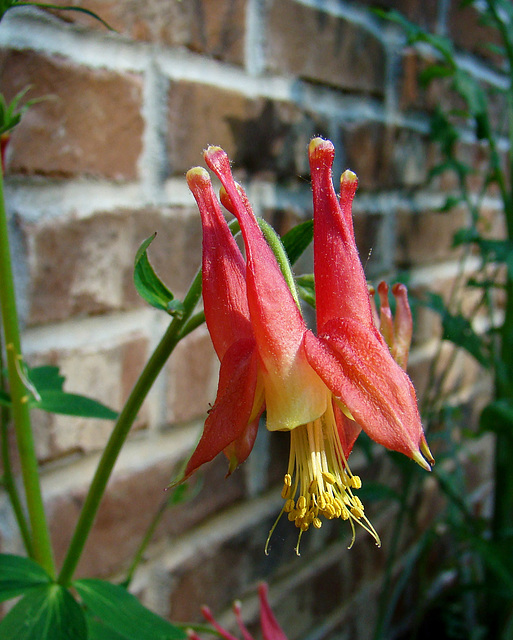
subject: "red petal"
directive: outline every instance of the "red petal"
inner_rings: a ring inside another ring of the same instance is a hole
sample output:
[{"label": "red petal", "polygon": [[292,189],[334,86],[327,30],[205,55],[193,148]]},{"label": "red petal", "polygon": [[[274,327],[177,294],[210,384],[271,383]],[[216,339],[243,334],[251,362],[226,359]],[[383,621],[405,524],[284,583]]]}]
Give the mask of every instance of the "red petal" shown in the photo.
[{"label": "red petal", "polygon": [[228,349],[235,341],[252,337],[253,333],[250,324],[245,281],[246,267],[243,257],[227,225],[212,187],[208,173],[205,169],[197,167],[187,172],[187,181],[200,210],[203,232],[203,257],[202,262],[203,296],[206,321],[213,344],[220,361]]},{"label": "red petal", "polygon": [[356,318],[370,328],[373,321],[366,281],[354,237],[351,213],[352,202],[357,185],[356,175],[346,171],[346,178],[341,183],[341,209],[333,185],[331,171],[334,155],[334,148],[331,142],[316,138],[311,141],[309,151],[314,208],[314,264],[316,291],[317,325],[320,332],[330,319],[338,317]]},{"label": "red petal", "polygon": [[317,339],[309,334],[305,335],[305,346],[309,361],[330,390],[348,409],[357,422],[372,439],[390,449],[401,452],[417,460],[423,435],[414,388],[408,376],[393,359],[376,330],[369,330],[358,321],[336,319],[326,324],[324,334]]},{"label": "red petal", "polygon": [[270,607],[267,596],[268,592],[267,584],[263,583],[260,583],[258,590],[260,602],[260,611],[261,627],[264,640],[287,640],[287,638],[277,621]]},{"label": "red petal", "polygon": [[[241,340],[232,345],[226,353],[222,361],[217,395],[215,403],[208,415],[201,438],[187,465],[182,480],[187,478],[201,465],[211,460],[232,443],[244,436],[253,408],[257,379],[257,357],[254,340]],[[249,454],[250,448],[246,453],[246,458]]]},{"label": "red petal", "polygon": [[246,248],[248,298],[252,321],[260,351],[274,352],[279,342],[279,354],[295,352],[301,343],[305,325],[286,283],[274,255],[265,240],[247,200],[242,198],[238,188],[232,177],[228,155],[219,147],[211,147],[204,153],[207,163],[221,181],[233,205],[233,212],[239,221]]},{"label": "red petal", "polygon": [[[319,417],[325,411],[327,394],[325,387],[312,370],[302,352],[303,337],[306,327],[300,312],[284,279],[275,257],[260,229],[246,197],[240,187],[234,182],[228,157],[220,147],[209,147],[205,153],[206,162],[220,179],[230,200],[230,208],[239,221],[246,249],[247,263],[246,277],[248,301],[252,326],[264,369],[264,382],[266,395],[267,425],[269,429],[290,429]],[[304,395],[308,388],[308,398]]]},{"label": "red petal", "polygon": [[334,413],[339,437],[346,460],[347,460],[352,450],[356,440],[361,431],[360,425],[346,416],[338,406],[333,402]]}]

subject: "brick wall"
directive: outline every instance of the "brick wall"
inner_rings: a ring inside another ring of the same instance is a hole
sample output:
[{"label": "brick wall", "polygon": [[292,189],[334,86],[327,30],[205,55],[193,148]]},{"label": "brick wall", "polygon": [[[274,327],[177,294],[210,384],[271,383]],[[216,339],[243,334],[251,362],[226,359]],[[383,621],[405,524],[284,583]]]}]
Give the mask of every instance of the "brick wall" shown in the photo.
[{"label": "brick wall", "polygon": [[[370,2],[325,0],[73,0],[97,12],[117,30],[113,34],[83,14],[68,13],[62,17],[25,8],[11,11],[0,26],[0,86],[8,98],[30,83],[30,96],[51,96],[30,110],[14,134],[9,148],[6,193],[11,220],[20,311],[25,326],[23,350],[31,363],[58,363],[67,378],[67,390],[90,394],[118,409],[168,322],[137,298],[132,282],[133,257],[141,241],[157,230],[150,258],[175,294],[183,296],[200,261],[200,218],[185,184],[184,171],[202,162],[201,151],[209,142],[223,146],[232,157],[238,177],[247,186],[256,211],[284,228],[311,215],[306,146],[315,133],[331,138],[337,147],[336,169],[352,168],[361,179],[355,205],[356,236],[369,278],[393,278],[399,269],[409,269],[412,287],[445,290],[455,273],[456,255],[451,248],[452,233],[461,225],[463,213],[437,214],[450,182],[425,183],[436,154],[427,137],[427,116],[441,95],[424,95],[416,82],[419,56],[403,53],[397,30],[380,23],[368,10]],[[198,619],[200,605],[207,602],[215,612],[224,612],[235,597],[243,597],[249,617],[255,612],[255,586],[262,577],[270,582],[272,603],[290,638],[367,638],[375,615],[374,600],[385,555],[362,533],[348,552],[348,532],[340,522],[304,536],[301,559],[294,555],[296,529],[281,521],[266,558],[262,547],[281,505],[280,489],[288,452],[288,435],[262,432],[250,460],[225,481],[226,462],[220,458],[206,467],[198,496],[166,514],[134,580],[133,589],[152,609],[177,621]],[[80,566],[80,574],[120,578],[156,509],[165,498],[164,488],[193,445],[216,387],[217,363],[204,326],[186,339],[158,379],[122,453]],[[61,560],[99,455],[112,425],[108,422],[35,414],[37,445],[57,559]],[[454,1],[382,0],[381,6],[396,7],[429,28],[450,33],[472,52],[471,68],[487,82],[486,59],[476,44],[483,39],[473,13],[457,14]],[[435,344],[433,315],[420,314],[410,372],[421,391]],[[18,553],[21,548],[4,495],[0,494],[0,550]],[[362,454],[356,450],[352,466],[367,479],[394,482],[386,459],[367,469]],[[387,547],[391,513],[374,509],[373,520]],[[470,397],[476,381],[475,369],[466,369],[465,387]]]}]

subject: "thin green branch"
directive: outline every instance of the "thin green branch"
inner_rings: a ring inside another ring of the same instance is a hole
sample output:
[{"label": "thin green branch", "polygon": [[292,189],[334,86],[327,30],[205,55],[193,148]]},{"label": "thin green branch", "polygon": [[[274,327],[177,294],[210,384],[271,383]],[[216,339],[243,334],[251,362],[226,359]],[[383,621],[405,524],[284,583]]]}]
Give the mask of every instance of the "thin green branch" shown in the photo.
[{"label": "thin green branch", "polygon": [[114,465],[141,406],[156,378],[181,338],[181,332],[192,314],[201,295],[201,273],[199,270],[184,300],[184,312],[182,316],[173,320],[150,358],[137,382],[120,414],[101,457],[84,503],[65,559],[58,578],[58,582],[63,585],[68,585],[72,579],[96,515]]},{"label": "thin green branch", "polygon": [[54,575],[55,570],[49,532],[45,514],[40,483],[38,464],[30,419],[27,390],[18,372],[22,362],[21,345],[11,260],[7,218],[3,193],[3,177],[0,169],[0,303],[7,360],[7,366],[12,406],[12,416],[14,423],[31,532],[33,558],[41,564],[50,575]]},{"label": "thin green branch", "polygon": [[[3,476],[2,481],[12,507],[15,518],[19,528],[27,555],[33,557],[33,548],[29,526],[23,508],[16,485],[12,468],[8,434],[10,413],[8,408],[2,405],[0,408],[0,439],[1,455],[3,470]],[[6,382],[4,374],[4,367],[1,340],[0,338],[0,389],[6,389]]]}]

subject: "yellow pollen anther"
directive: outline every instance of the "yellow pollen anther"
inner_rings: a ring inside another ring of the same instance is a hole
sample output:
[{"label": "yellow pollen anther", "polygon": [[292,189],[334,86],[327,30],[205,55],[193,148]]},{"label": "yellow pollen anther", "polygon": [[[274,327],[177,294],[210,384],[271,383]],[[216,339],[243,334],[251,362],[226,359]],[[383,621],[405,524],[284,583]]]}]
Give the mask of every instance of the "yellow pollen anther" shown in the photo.
[{"label": "yellow pollen anther", "polygon": [[360,489],[362,485],[361,478],[358,476],[352,476],[351,479],[351,487],[355,489]]},{"label": "yellow pollen anther", "polygon": [[332,473],[323,471],[321,475],[326,482],[331,485],[335,484],[336,480],[335,476]]},{"label": "yellow pollen anther", "polygon": [[[363,503],[352,491],[362,488],[361,477],[352,475],[348,467],[338,432],[332,403],[328,403],[328,408],[322,417],[312,422],[298,426],[291,431],[291,447],[288,471],[284,476],[282,496],[285,501],[282,512],[287,514],[287,518],[299,529],[299,537],[296,551],[299,555],[299,542],[303,533],[312,526],[318,530],[322,525],[322,518],[348,520],[351,526],[354,543],[355,531],[354,523],[360,524],[380,544],[378,535],[364,513]],[[266,547],[266,554],[270,537],[276,526],[276,522],[270,532]]]}]

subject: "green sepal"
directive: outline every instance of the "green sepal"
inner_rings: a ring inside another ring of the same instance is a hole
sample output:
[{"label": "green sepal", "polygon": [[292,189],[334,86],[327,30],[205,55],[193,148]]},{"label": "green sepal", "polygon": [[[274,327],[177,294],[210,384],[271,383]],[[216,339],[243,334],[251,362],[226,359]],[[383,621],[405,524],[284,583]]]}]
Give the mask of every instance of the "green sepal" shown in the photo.
[{"label": "green sepal", "polygon": [[87,640],[87,628],[84,613],[69,591],[60,585],[50,583],[32,589],[14,606],[0,623],[0,639],[5,640]]},{"label": "green sepal", "polygon": [[155,232],[141,244],[135,256],[134,273],[134,284],[139,295],[149,304],[155,308],[162,310],[173,316],[181,317],[184,309],[182,303],[174,298],[173,294],[161,280],[156,273],[151,264],[148,258],[147,251],[157,234]]},{"label": "green sepal", "polygon": [[36,587],[40,587],[51,582],[51,578],[41,566],[32,559],[21,556],[9,554],[0,554],[0,602],[19,596]]},{"label": "green sepal", "polygon": [[188,637],[183,630],[162,618],[145,607],[131,594],[122,587],[97,579],[81,579],[74,582],[73,586],[79,595],[89,615],[99,620],[105,625],[127,640],[183,640]]}]

